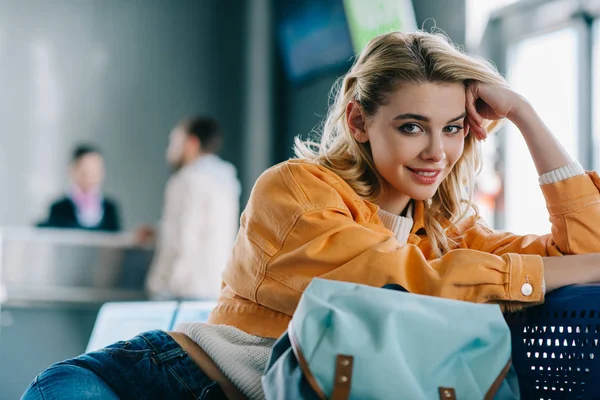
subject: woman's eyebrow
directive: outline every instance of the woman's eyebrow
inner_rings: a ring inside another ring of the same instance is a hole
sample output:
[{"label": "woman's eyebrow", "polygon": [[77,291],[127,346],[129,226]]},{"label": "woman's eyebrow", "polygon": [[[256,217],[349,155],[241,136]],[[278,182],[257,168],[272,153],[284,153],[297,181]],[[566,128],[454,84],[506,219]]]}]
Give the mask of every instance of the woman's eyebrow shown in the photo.
[{"label": "woman's eyebrow", "polygon": [[460,115],[452,119],[448,120],[448,123],[453,122],[458,120],[463,119],[467,116],[467,112],[466,111],[464,112]]},{"label": "woman's eyebrow", "polygon": [[422,121],[426,122],[430,122],[430,118],[427,117],[419,114],[410,113],[406,113],[404,114],[400,114],[393,118],[394,120],[413,119]]},{"label": "woman's eyebrow", "polygon": [[[392,119],[397,120],[412,119],[426,122],[430,122],[431,120],[430,118],[419,114],[411,113],[406,113],[404,114],[400,114]],[[467,115],[466,111],[454,118],[450,119],[447,123],[453,122],[462,119],[464,119]]]}]

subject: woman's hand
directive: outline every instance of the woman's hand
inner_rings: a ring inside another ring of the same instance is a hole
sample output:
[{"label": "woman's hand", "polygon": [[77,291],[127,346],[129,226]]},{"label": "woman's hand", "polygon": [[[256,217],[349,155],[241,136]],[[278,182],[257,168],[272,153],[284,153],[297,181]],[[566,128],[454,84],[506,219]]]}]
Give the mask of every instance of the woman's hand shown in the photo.
[{"label": "woman's hand", "polygon": [[508,87],[496,84],[489,84],[476,82],[469,85],[466,90],[466,108],[468,116],[468,122],[472,131],[479,140],[483,140],[487,137],[488,133],[482,125],[483,120],[498,120],[504,118],[511,119],[511,116],[515,115],[518,109],[527,104],[526,100]]},{"label": "woman's hand", "polygon": [[497,84],[473,83],[466,88],[466,99],[467,121],[471,132],[478,140],[484,140],[488,135],[486,128],[482,126],[484,119],[494,121],[502,118],[506,118],[516,125],[525,140],[539,175],[557,169],[573,162],[569,155],[541,119],[530,104],[521,96],[506,86]]},{"label": "woman's hand", "polygon": [[148,246],[153,244],[156,240],[156,235],[157,237],[156,231],[153,227],[148,225],[144,225],[136,229],[134,233],[134,243],[139,246]]}]

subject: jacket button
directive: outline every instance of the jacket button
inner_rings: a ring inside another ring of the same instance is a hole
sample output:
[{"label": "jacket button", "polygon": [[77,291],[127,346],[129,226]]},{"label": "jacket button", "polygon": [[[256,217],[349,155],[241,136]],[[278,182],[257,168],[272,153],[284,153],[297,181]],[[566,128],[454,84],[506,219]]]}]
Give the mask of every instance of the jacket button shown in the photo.
[{"label": "jacket button", "polygon": [[533,292],[533,288],[531,284],[527,283],[526,283],[522,285],[521,290],[522,294],[525,296],[530,296]]}]

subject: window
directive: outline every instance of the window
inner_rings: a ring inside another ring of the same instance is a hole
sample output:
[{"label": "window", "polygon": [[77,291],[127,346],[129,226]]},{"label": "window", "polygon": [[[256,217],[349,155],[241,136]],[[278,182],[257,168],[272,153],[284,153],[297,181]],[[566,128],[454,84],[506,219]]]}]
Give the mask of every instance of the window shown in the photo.
[{"label": "window", "polygon": [[[559,31],[523,40],[509,48],[507,80],[512,87],[531,102],[534,108],[572,157],[577,158],[578,144],[577,107],[577,33],[574,29],[568,28]],[[523,137],[513,124],[509,124],[503,133],[506,145],[504,154],[505,162],[505,195],[506,217],[505,228],[509,231],[522,234],[529,233],[545,234],[551,230],[544,199],[539,188],[536,184],[538,176],[537,172]],[[561,49],[560,58],[552,49]]]},{"label": "window", "polygon": [[466,21],[467,25],[466,30],[466,45],[469,50],[474,52],[478,48],[490,16],[493,11],[516,2],[518,0],[466,0]]}]

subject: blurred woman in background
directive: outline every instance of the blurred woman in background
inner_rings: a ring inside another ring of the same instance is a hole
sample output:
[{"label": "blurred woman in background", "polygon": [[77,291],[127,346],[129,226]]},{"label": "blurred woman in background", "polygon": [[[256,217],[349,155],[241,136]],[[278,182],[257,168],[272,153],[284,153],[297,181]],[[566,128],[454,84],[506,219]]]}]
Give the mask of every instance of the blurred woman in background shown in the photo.
[{"label": "blurred woman in background", "polygon": [[47,220],[37,225],[41,227],[56,228],[81,229],[99,231],[115,232],[120,231],[121,227],[118,207],[115,201],[104,196],[102,189],[105,177],[105,170],[103,157],[98,148],[88,145],[80,145],[75,148],[72,155],[69,171],[70,185],[65,196],[52,203]]}]

